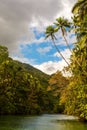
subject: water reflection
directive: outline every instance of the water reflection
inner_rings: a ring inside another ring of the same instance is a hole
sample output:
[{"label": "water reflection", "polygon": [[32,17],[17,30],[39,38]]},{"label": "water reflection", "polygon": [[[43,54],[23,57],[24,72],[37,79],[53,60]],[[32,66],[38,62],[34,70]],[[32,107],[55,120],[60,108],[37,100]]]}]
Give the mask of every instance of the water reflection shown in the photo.
[{"label": "water reflection", "polygon": [[43,114],[45,115],[37,116],[0,116],[0,130],[87,130],[87,124],[79,122],[76,118],[72,116],[62,115],[59,114],[57,115]]}]

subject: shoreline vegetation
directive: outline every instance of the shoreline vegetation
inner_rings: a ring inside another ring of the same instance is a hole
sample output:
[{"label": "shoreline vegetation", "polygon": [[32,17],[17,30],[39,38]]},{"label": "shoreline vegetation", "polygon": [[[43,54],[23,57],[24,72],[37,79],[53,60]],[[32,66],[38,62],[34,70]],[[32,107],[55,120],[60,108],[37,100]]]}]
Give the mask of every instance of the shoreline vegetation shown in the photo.
[{"label": "shoreline vegetation", "polygon": [[[78,0],[78,1],[74,6],[72,10],[73,14],[72,23],[63,17],[56,19],[56,24],[55,22],[56,28],[54,25],[46,27],[46,38],[51,37],[52,40],[58,52],[60,53],[59,49],[55,43],[56,39],[55,34],[60,30],[61,30],[63,38],[64,38],[68,48],[70,49],[67,39],[65,37],[65,33],[69,30],[73,30],[75,34],[77,39],[76,43],[74,43],[74,48],[70,51],[72,51],[72,54],[70,58],[70,63],[66,69],[65,67],[65,71],[69,71],[73,74],[72,75],[71,77],[64,77],[62,73],[63,72],[58,71],[50,76],[27,64],[16,61],[9,57],[8,47],[0,46],[0,115],[36,115],[46,113],[64,113],[68,115],[72,115],[76,116],[82,121],[87,122],[87,1],[85,0]],[[64,59],[63,55],[62,58]],[[67,62],[66,59],[65,62]]]}]

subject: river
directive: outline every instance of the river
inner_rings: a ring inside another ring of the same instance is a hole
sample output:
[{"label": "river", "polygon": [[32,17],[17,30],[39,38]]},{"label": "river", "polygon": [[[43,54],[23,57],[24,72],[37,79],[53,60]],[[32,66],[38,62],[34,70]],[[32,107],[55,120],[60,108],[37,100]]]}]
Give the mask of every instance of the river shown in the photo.
[{"label": "river", "polygon": [[75,117],[71,116],[64,115],[58,114],[43,114],[45,115],[35,116],[0,116],[0,130],[87,130],[87,124],[85,123],[79,122]]}]

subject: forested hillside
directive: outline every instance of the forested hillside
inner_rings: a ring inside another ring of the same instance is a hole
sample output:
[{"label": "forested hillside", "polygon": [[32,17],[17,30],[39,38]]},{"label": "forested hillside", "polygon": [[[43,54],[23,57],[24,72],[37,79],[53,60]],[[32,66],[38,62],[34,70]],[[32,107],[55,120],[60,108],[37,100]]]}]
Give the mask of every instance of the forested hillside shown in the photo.
[{"label": "forested hillside", "polygon": [[8,50],[6,47],[2,46],[0,46],[0,114],[31,114],[50,113],[54,113],[63,112],[63,106],[59,104],[60,94],[60,93],[66,86],[68,82],[68,80],[64,77],[63,76],[61,72],[57,72],[57,73],[51,76],[47,75],[44,73],[35,68],[30,65],[19,62],[14,60],[9,57]]},{"label": "forested hillside", "polygon": [[0,46],[0,114],[36,114],[41,113],[45,111],[48,111],[49,104],[49,100],[50,100],[47,94],[47,92],[46,90],[48,86],[48,82],[49,76],[36,69],[29,65],[20,63],[20,62],[12,60],[13,59],[9,58],[8,50],[6,47],[2,46]]},{"label": "forested hillside", "polygon": [[22,66],[23,64],[24,68],[26,68],[29,72],[29,73],[38,78],[42,86],[47,87],[48,85],[48,80],[50,79],[50,75],[48,75],[39,70],[28,64],[23,63]]}]

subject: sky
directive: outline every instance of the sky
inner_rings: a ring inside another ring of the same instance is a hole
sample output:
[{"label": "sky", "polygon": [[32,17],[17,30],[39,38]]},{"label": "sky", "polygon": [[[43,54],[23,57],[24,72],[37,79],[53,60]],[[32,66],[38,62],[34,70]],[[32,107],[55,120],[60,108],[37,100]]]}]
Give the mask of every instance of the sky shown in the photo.
[{"label": "sky", "polygon": [[[66,18],[70,19],[72,15],[71,10],[73,6],[77,0],[0,0],[0,45],[2,45],[8,47],[9,55],[11,57],[15,60],[21,61],[21,62],[30,64],[31,65],[39,69],[47,74],[52,74],[59,70],[61,71],[63,68],[67,66],[67,65],[57,52],[50,39],[45,40],[45,33],[46,27],[54,23],[57,17],[63,16]],[[62,37],[61,32],[60,30],[57,34],[57,39],[56,43],[61,52],[67,60],[69,63],[70,61],[69,59],[71,54],[70,52],[66,46],[64,39]],[[73,35],[73,32],[67,34],[67,39],[71,48],[73,47],[73,43],[75,42],[75,35]]]}]

